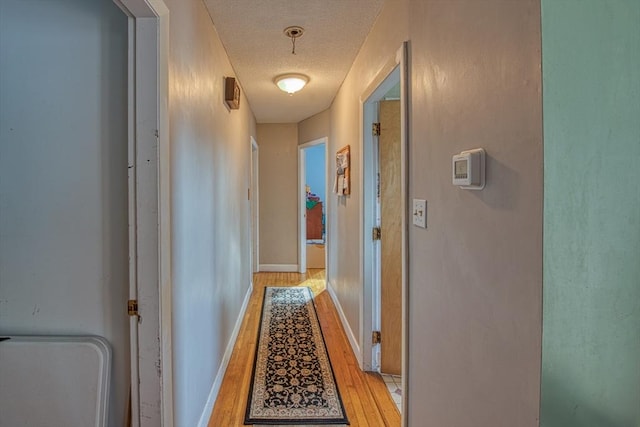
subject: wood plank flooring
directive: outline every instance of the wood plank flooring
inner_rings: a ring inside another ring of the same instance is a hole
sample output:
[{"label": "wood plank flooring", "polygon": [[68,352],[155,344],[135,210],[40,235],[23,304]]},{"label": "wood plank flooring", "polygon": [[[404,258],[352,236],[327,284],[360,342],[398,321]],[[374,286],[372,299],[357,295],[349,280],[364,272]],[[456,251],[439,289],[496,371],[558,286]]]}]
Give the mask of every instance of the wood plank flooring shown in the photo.
[{"label": "wood plank flooring", "polygon": [[400,426],[400,415],[381,378],[378,374],[361,371],[343,329],[337,312],[329,294],[325,289],[325,269],[309,269],[308,274],[288,273],[258,273],[254,275],[254,288],[238,338],[208,425],[210,427],[230,427],[243,425],[247,401],[264,290],[265,286],[310,286],[315,296],[316,308],[336,379],[351,426],[374,427],[382,426],[395,427]]}]

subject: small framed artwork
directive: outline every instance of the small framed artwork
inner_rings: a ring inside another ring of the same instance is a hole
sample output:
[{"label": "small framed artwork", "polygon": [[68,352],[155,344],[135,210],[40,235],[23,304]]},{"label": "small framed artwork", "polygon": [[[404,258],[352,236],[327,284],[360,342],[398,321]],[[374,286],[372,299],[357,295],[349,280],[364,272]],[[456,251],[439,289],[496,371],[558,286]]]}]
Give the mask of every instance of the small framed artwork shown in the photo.
[{"label": "small framed artwork", "polygon": [[334,192],[340,196],[350,195],[350,146],[348,145],[338,151],[336,155],[336,179],[334,185]]}]

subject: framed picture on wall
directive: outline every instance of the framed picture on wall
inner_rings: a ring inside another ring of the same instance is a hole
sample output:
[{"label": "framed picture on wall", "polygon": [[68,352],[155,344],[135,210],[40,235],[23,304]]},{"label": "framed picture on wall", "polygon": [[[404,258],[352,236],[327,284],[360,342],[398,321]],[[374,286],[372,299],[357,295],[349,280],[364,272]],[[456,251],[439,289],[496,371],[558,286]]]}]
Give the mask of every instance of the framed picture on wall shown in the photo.
[{"label": "framed picture on wall", "polygon": [[350,195],[350,146],[348,145],[338,151],[336,155],[336,179],[334,185],[334,192],[340,196]]}]

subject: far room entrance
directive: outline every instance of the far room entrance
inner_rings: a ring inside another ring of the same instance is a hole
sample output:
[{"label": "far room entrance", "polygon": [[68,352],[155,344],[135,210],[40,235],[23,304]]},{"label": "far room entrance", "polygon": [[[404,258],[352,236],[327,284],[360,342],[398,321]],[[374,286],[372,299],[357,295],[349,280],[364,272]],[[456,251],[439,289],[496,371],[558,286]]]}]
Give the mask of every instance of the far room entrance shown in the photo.
[{"label": "far room entrance", "polygon": [[326,268],[326,208],[327,186],[327,138],[322,138],[299,145],[299,245],[299,272],[304,273],[309,268]]}]

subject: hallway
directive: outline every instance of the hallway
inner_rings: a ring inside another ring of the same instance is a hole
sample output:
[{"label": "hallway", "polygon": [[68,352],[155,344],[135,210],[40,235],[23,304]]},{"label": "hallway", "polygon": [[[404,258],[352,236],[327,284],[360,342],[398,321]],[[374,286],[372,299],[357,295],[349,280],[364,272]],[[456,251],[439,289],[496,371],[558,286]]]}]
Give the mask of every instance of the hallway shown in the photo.
[{"label": "hallway", "polygon": [[[640,185],[630,174],[640,163],[640,1],[472,0],[277,0],[0,0],[0,336],[98,336],[110,345],[108,389],[100,406],[104,427],[194,427],[243,425],[264,286],[312,284],[350,425],[400,425],[400,418],[379,377],[359,372],[357,358],[369,369],[373,299],[382,294],[369,286],[378,270],[367,267],[375,225],[367,220],[378,194],[369,141],[378,130],[366,106],[391,72],[400,73],[405,157],[402,250],[406,252],[403,332],[404,354],[403,427],[640,427]],[[251,274],[255,271],[304,271],[302,217],[305,198],[298,170],[300,146],[321,139],[325,141],[326,193],[320,222],[328,237],[319,258],[325,260],[327,294],[321,272]],[[455,156],[477,148],[485,150],[485,188],[474,192],[454,184]],[[7,407],[30,417],[54,400],[30,393],[36,401],[4,399],[0,392],[0,424],[38,426],[38,422],[7,422]],[[288,73],[308,76],[306,88],[291,96],[275,84]],[[335,193],[333,184],[347,177],[336,155],[349,147],[349,195]],[[80,390],[84,375],[65,376],[57,398]],[[300,25],[306,30],[295,51],[284,29]],[[339,74],[335,52],[350,45],[352,56]],[[355,29],[367,14],[372,25],[357,43]],[[352,16],[337,32],[310,20],[334,24]],[[363,6],[354,16],[332,8]],[[85,427],[90,423],[52,422],[47,425]],[[223,33],[235,39],[239,60]],[[29,369],[29,380],[41,378],[40,371]],[[73,401],[61,414],[75,416]],[[32,368],[27,358],[14,359]]]},{"label": "hallway", "polygon": [[314,293],[316,308],[338,385],[351,426],[400,426],[400,415],[387,391],[385,384],[379,375],[361,372],[342,328],[339,317],[330,296],[325,288],[325,269],[309,269],[307,274],[289,273],[255,273],[254,278],[254,288],[237,341],[209,422],[209,427],[232,426],[242,426],[244,417],[256,343],[257,332],[261,311],[263,294],[265,286],[309,286]]}]

